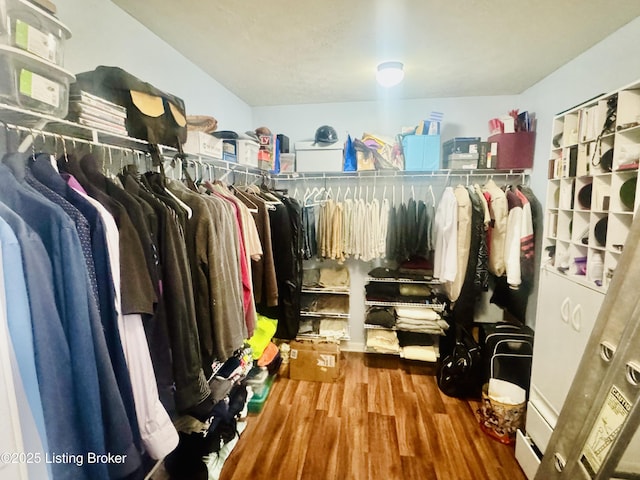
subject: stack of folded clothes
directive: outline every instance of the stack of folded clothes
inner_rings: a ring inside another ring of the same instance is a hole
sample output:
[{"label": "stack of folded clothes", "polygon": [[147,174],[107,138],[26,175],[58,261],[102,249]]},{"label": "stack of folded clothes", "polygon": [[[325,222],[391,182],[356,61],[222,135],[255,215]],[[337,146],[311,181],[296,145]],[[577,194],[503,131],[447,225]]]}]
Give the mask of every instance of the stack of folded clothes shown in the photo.
[{"label": "stack of folded clothes", "polygon": [[400,354],[400,345],[395,331],[381,330],[369,330],[367,336],[367,340],[366,344],[367,348],[375,352],[379,353]]},{"label": "stack of folded clothes", "polygon": [[322,318],[319,323],[319,334],[323,336],[328,337],[340,338],[348,335],[347,327],[347,323],[343,320],[338,319]]},{"label": "stack of folded clothes", "polygon": [[396,322],[395,313],[395,309],[392,307],[377,307],[373,306],[375,307],[370,307],[367,311],[365,323],[370,325],[374,325],[383,327],[388,328],[393,328]]},{"label": "stack of folded clothes", "polygon": [[397,335],[401,349],[400,356],[407,359],[433,362],[437,361],[438,353],[437,347],[434,343],[434,337],[428,334],[402,331],[398,331]]},{"label": "stack of folded clothes", "polygon": [[318,282],[320,286],[330,289],[348,289],[350,282],[349,270],[344,265],[332,268],[320,268]]},{"label": "stack of folded clothes", "polygon": [[444,334],[444,330],[448,329],[448,323],[441,319],[440,315],[432,309],[424,307],[396,307],[395,311],[396,315],[396,325],[397,329],[401,330],[424,333],[436,334],[440,335]]},{"label": "stack of folded clothes", "polygon": [[413,346],[407,346],[401,348],[400,357],[411,360],[417,360],[429,362],[433,362],[437,361],[438,355],[436,350],[434,346],[430,345],[417,345]]}]

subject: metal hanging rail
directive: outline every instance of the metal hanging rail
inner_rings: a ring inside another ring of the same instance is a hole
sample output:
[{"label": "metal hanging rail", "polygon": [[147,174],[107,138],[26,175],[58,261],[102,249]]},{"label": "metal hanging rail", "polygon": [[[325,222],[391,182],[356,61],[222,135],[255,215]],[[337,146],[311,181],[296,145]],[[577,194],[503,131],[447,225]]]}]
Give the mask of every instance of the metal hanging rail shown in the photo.
[{"label": "metal hanging rail", "polygon": [[276,182],[285,181],[316,180],[375,179],[381,178],[384,179],[427,178],[474,178],[485,177],[492,178],[496,177],[501,178],[524,177],[530,175],[530,170],[441,170],[420,172],[392,170],[376,170],[372,171],[324,173],[314,172],[302,172],[279,174],[271,175]]}]

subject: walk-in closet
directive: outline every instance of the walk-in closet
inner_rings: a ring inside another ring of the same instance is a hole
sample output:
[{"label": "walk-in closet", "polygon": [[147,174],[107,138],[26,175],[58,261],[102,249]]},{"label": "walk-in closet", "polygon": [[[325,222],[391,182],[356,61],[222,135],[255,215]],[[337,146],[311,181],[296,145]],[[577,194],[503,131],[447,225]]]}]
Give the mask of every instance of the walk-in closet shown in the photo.
[{"label": "walk-in closet", "polygon": [[450,3],[406,1],[240,4],[160,0],[0,0],[0,477],[14,480],[145,480],[348,479],[521,480],[637,478],[639,388],[637,269],[640,139],[640,6],[636,1],[537,2],[531,5],[497,2]]}]

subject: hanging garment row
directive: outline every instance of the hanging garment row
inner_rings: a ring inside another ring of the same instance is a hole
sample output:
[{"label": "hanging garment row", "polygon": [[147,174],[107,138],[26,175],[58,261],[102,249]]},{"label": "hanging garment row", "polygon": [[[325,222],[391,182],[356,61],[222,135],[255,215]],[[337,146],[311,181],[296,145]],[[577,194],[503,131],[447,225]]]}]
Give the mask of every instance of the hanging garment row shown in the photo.
[{"label": "hanging garment row", "polygon": [[454,320],[468,324],[473,321],[476,302],[479,294],[487,290],[491,279],[493,290],[491,302],[508,311],[521,321],[525,322],[527,300],[533,285],[536,235],[540,224],[539,220],[540,206],[531,189],[524,185],[499,187],[492,179],[484,185],[446,187],[436,211],[434,230],[435,236],[434,277],[442,281],[450,301],[455,302],[453,309]]},{"label": "hanging garment row", "polygon": [[[414,187],[407,188],[410,197],[405,200],[405,188],[384,188],[381,198],[376,198],[375,185],[371,193],[368,185],[363,193],[363,187],[323,187],[307,188],[301,197],[304,238],[303,257],[307,259],[316,257],[343,261],[350,258],[368,261],[379,259],[396,262],[406,268],[412,267],[442,281],[450,301],[457,302],[466,279],[471,279],[474,292],[487,291],[490,272],[499,287],[492,298],[498,306],[516,311],[518,318],[525,318],[522,298],[512,303],[510,290],[517,291],[524,285],[521,294],[528,295],[532,283],[535,251],[534,220],[533,210],[539,205],[531,190],[524,185],[512,186],[508,182],[501,188],[488,175],[484,184],[445,186],[437,202],[433,187],[429,183],[418,196]],[[293,196],[300,196],[297,188]],[[473,309],[468,314],[473,318]]]},{"label": "hanging garment row", "polygon": [[[12,153],[4,156],[0,165],[0,242],[6,311],[9,343],[0,344],[0,351],[13,353],[12,372],[15,396],[28,401],[16,403],[15,421],[23,430],[23,451],[48,453],[65,452],[72,460],[29,465],[31,478],[115,479],[127,477],[142,469],[142,452],[160,460],[176,447],[179,438],[171,419],[186,414],[205,421],[218,401],[210,385],[214,365],[238,354],[253,331],[258,310],[262,308],[282,323],[282,338],[292,338],[297,332],[299,309],[296,304],[296,287],[288,284],[298,276],[300,215],[287,216],[289,204],[295,214],[296,202],[283,195],[273,195],[256,186],[230,187],[208,181],[194,182],[185,171],[184,181],[170,179],[158,172],[139,173],[137,166],[127,166],[115,176],[105,173],[105,163],[94,154],[77,155],[63,143],[64,151],[56,160],[50,153]],[[121,455],[123,462],[85,462],[87,453]],[[276,267],[277,260],[289,270]]]}]

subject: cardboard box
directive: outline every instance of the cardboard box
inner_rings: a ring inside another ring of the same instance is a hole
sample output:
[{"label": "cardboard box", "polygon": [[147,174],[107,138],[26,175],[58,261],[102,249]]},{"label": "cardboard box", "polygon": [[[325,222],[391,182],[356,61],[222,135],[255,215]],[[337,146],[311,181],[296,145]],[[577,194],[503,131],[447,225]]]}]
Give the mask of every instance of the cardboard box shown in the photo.
[{"label": "cardboard box", "polygon": [[187,139],[183,146],[183,151],[188,154],[203,155],[219,159],[223,159],[223,140],[206,133],[198,131],[187,131]]},{"label": "cardboard box", "polygon": [[340,349],[339,344],[325,341],[303,340],[301,341],[292,341],[290,345],[289,376],[291,379],[300,380],[326,382],[333,382],[339,377],[339,367]]},{"label": "cardboard box", "polygon": [[341,172],[343,169],[343,142],[337,142],[333,144],[324,146],[310,141],[305,142],[295,142],[296,158],[296,171],[301,172]]}]

